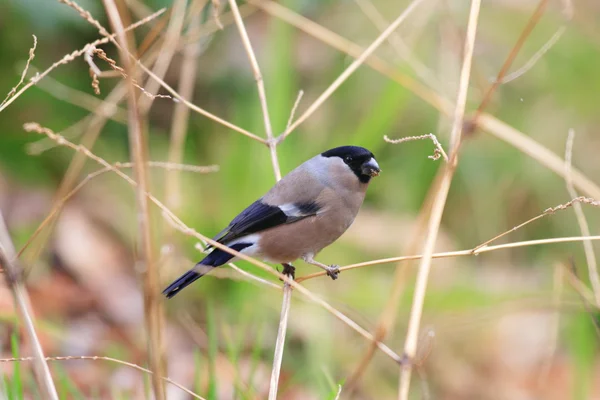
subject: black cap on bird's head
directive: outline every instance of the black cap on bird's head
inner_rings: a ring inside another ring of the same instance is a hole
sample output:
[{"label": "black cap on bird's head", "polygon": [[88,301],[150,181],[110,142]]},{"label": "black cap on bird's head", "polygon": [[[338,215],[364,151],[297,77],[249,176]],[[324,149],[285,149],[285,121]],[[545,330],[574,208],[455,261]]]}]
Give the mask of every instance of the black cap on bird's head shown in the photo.
[{"label": "black cap on bird's head", "polygon": [[326,157],[340,157],[349,167],[359,179],[363,183],[368,183],[372,177],[379,175],[381,171],[373,153],[365,148],[357,146],[341,146],[321,153],[321,156]]}]

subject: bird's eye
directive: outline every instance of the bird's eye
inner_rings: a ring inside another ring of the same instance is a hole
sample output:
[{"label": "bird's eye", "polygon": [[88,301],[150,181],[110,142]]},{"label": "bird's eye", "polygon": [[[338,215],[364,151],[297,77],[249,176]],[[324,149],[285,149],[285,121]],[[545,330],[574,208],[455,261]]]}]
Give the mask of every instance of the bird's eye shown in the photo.
[{"label": "bird's eye", "polygon": [[347,163],[352,162],[353,158],[350,156],[346,156],[344,159],[345,162]]}]

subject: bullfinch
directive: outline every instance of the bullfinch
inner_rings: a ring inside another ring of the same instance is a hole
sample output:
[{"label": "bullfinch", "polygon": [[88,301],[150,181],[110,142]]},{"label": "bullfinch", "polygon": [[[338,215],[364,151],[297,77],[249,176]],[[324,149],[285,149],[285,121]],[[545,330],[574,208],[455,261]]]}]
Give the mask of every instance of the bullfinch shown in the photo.
[{"label": "bullfinch", "polygon": [[[332,279],[338,279],[339,267],[335,265],[326,265],[312,259],[316,254],[339,238],[352,224],[363,202],[371,178],[380,174],[380,168],[373,154],[365,148],[354,146],[342,146],[324,152],[308,160],[293,170],[279,181],[262,197],[253,203],[233,219],[226,228],[217,235],[214,240],[244,254],[284,266],[284,273],[293,276],[294,268],[290,263],[300,258],[307,263],[323,268]],[[165,289],[162,293],[168,298],[173,297],[183,289],[214,268],[235,260],[234,256],[215,247],[206,257]]]}]

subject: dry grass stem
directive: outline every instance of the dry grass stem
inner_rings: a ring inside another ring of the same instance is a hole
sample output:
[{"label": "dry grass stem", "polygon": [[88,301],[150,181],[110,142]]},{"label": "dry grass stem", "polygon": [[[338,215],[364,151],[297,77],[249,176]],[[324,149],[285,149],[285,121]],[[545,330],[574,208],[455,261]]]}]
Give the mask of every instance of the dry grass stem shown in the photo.
[{"label": "dry grass stem", "polygon": [[56,98],[77,106],[116,122],[123,124],[127,124],[127,112],[116,104],[105,100],[99,99],[85,92],[80,91],[59,82],[48,76],[44,79],[38,82],[37,87],[45,91],[49,94]]},{"label": "dry grass stem", "polygon": [[[87,44],[82,48],[66,55],[62,58],[54,63],[48,68],[41,73],[37,74],[25,85],[16,93],[11,97],[4,104],[0,105],[0,113],[28,89],[42,79],[52,71],[59,66],[66,64],[83,55],[91,48],[107,43],[117,35],[113,34],[111,35]],[[127,27],[125,31],[130,31],[142,25],[151,21],[166,11],[164,8],[147,17]]]},{"label": "dry grass stem", "polygon": [[550,370],[553,365],[554,360],[558,343],[560,328],[560,311],[561,301],[564,285],[564,267],[559,263],[557,263],[554,268],[553,281],[553,288],[552,303],[555,311],[552,314],[552,320],[551,337],[550,337],[546,355],[538,379],[538,386],[540,389],[547,387]]},{"label": "dry grass stem", "polygon": [[[548,149],[528,136],[502,121],[488,114],[484,113],[479,116],[477,123],[479,127],[511,145],[523,153],[529,156],[564,179],[566,179],[564,164],[564,160]],[[600,187],[576,168],[572,168],[571,172],[574,186],[584,194],[589,197],[600,199]]]},{"label": "dry grass stem", "polygon": [[342,386],[338,384],[338,390],[334,399],[335,400],[339,400],[339,399],[341,395],[342,390]]},{"label": "dry grass stem", "polygon": [[562,36],[566,30],[566,26],[561,26],[553,35],[522,67],[515,71],[507,75],[501,79],[500,83],[505,84],[516,79],[520,77],[529,71],[556,43]]},{"label": "dry grass stem", "polygon": [[295,101],[286,125],[286,129],[288,129],[291,124],[292,124],[294,116],[304,94],[304,90],[300,90]]},{"label": "dry grass stem", "polygon": [[269,148],[271,157],[272,165],[277,182],[281,179],[281,173],[278,160],[276,148],[277,143],[274,140],[269,114],[263,77],[245,27],[236,0],[229,0],[230,7],[232,12],[242,40],[244,48],[248,57],[257,85],[267,140],[266,142]]},{"label": "dry grass stem", "polygon": [[437,160],[442,156],[447,163],[448,161],[448,157],[446,153],[437,138],[433,133],[423,135],[406,137],[397,139],[391,139],[386,135],[384,136],[384,140],[389,143],[393,144],[397,144],[410,141],[427,139],[431,139],[435,145],[434,154],[428,157],[429,159]]},{"label": "dry grass stem", "polygon": [[[388,41],[391,46],[402,60],[406,62],[413,70],[420,79],[427,85],[432,88],[441,87],[442,85],[432,71],[415,56],[402,38],[399,33],[395,32],[389,36]],[[389,24],[385,17],[380,13],[371,0],[354,0],[361,10],[381,33]]]},{"label": "dry grass stem", "polygon": [[270,287],[278,290],[282,290],[282,287],[274,283],[247,272],[232,263],[227,264],[234,270],[249,280],[255,281],[259,283]]},{"label": "dry grass stem", "polygon": [[293,292],[292,287],[288,284],[284,282],[282,304],[280,316],[280,320],[278,330],[274,353],[274,360],[270,380],[268,400],[276,400],[277,398],[279,380],[283,356],[287,328],[291,302],[292,292]]},{"label": "dry grass stem", "polygon": [[117,34],[117,40],[119,44],[120,55],[126,72],[129,76],[127,80],[128,98],[128,111],[129,115],[128,128],[131,157],[134,162],[134,173],[137,182],[136,193],[139,250],[140,262],[144,267],[143,275],[144,308],[149,364],[151,368],[156,373],[152,375],[152,383],[154,395],[157,400],[164,400],[166,396],[164,384],[162,379],[164,367],[164,346],[162,340],[162,330],[164,318],[159,295],[160,291],[158,275],[158,266],[155,259],[156,253],[154,248],[151,212],[146,194],[149,190],[149,181],[146,163],[147,157],[147,140],[142,130],[142,123],[134,83],[134,67],[129,58],[128,42],[118,9],[113,0],[103,0],[104,6],[110,22]]},{"label": "dry grass stem", "polygon": [[[590,282],[594,293],[596,307],[600,307],[600,278],[598,271],[597,263],[593,245],[590,241],[584,241],[583,244],[587,263]],[[565,156],[565,170],[567,191],[571,197],[576,198],[577,194],[573,184],[572,173],[572,159],[573,145],[575,137],[575,131],[570,129],[567,137]],[[582,208],[581,201],[572,202],[576,217],[582,236],[590,236],[590,230]],[[600,205],[600,202],[596,202],[596,205]]]},{"label": "dry grass stem", "polygon": [[[178,163],[182,161],[184,152],[190,109],[180,102],[175,105],[173,117],[171,123],[171,130],[168,154],[168,161]],[[179,75],[178,90],[181,95],[186,98],[193,98],[197,68],[197,59],[200,52],[200,47],[198,43],[190,43],[184,47],[183,54],[183,59]],[[179,174],[175,172],[167,174],[165,181],[165,201],[167,206],[176,211],[181,207],[181,187]],[[199,14],[193,15],[188,28],[188,33],[192,34],[197,32],[201,26]]]},{"label": "dry grass stem", "polygon": [[29,56],[25,66],[23,70],[19,81],[9,92],[5,98],[0,105],[1,108],[8,100],[11,97],[15,94],[17,90],[23,83],[27,74],[31,62],[35,56],[35,52],[37,45],[37,37],[32,34],[34,42],[32,47],[29,51]]},{"label": "dry grass stem", "polygon": [[[453,125],[450,140],[450,160],[446,164],[438,191],[433,203],[428,226],[427,235],[423,248],[423,256],[419,266],[404,348],[404,356],[410,360],[414,359],[416,354],[419,330],[423,307],[435,244],[437,240],[437,236],[451,183],[458,161],[458,153],[460,145],[462,129],[464,124],[464,115],[469,85],[471,66],[480,8],[480,0],[472,0],[464,48],[464,55],[460,78]],[[412,368],[412,364],[408,363],[401,368],[400,374],[398,400],[408,400]]]},{"label": "dry grass stem", "polygon": [[503,80],[520,50],[535,27],[541,18],[549,1],[547,0],[540,0],[537,6],[524,29],[522,31],[516,43],[506,59],[493,83],[485,94],[472,120],[475,126],[480,115],[490,102],[493,95]]},{"label": "dry grass stem", "polygon": [[[112,69],[116,72],[120,74],[122,78],[127,80],[128,76],[124,69],[117,65],[116,61],[107,56],[104,50],[100,49],[94,48],[92,53],[99,58],[107,62]],[[151,90],[149,90],[141,86],[134,78],[130,79],[132,85],[141,91],[143,95],[145,95],[147,99],[153,100],[157,98],[164,98],[173,100],[173,97],[168,95],[156,94]]]},{"label": "dry grass stem", "polygon": [[35,377],[38,383],[40,392],[45,399],[54,400],[58,400],[58,395],[49,369],[44,356],[43,350],[36,332],[29,298],[22,279],[22,269],[18,264],[18,260],[16,257],[14,245],[12,241],[2,213],[0,213],[0,262],[7,285],[11,291],[14,299],[15,305],[21,317],[22,323],[33,350],[34,372]]},{"label": "dry grass stem", "polygon": [[[45,361],[59,361],[82,360],[98,361],[99,360],[112,362],[132,368],[150,375],[154,375],[154,372],[148,369],[142,367],[136,364],[117,359],[111,357],[99,356],[57,356],[53,357],[45,357]],[[166,382],[180,389],[196,399],[207,400],[189,389],[167,377],[161,376],[160,378]],[[32,357],[22,357],[18,358],[0,358],[0,363],[23,362],[36,360]]]},{"label": "dry grass stem", "polygon": [[110,36],[109,32],[91,15],[91,13],[84,9],[75,2],[70,0],[58,0],[59,3],[62,3],[72,8],[78,12],[80,16],[91,24],[96,27],[101,35],[106,37]]},{"label": "dry grass stem", "polygon": [[[197,32],[192,33],[192,32],[187,33],[182,39],[180,47],[183,47],[189,44],[198,42],[198,40],[221,30],[219,26],[213,18],[213,19],[204,23]],[[246,3],[239,6],[239,11],[243,18],[244,18],[256,12],[256,8],[248,3]],[[219,21],[224,27],[234,22],[233,12],[227,12],[219,15]]]},{"label": "dry grass stem", "polygon": [[130,56],[142,70],[154,79],[160,82],[163,88],[169,92],[173,97],[184,104],[192,110],[220,124],[244,135],[252,139],[261,143],[266,144],[265,140],[246,130],[219,117],[203,109],[192,103],[183,97],[163,80],[146,67],[142,62],[134,58],[134,56],[130,54]]},{"label": "dry grass stem", "polygon": [[[162,79],[164,79],[177,48],[183,26],[186,13],[187,0],[175,0],[171,9],[171,17],[166,31],[164,35],[164,39],[157,58],[153,67],[153,73]],[[160,87],[160,82],[154,79],[149,79],[145,86],[145,90],[143,93],[147,96],[140,99],[139,103],[141,116],[145,116],[152,105],[155,98],[164,96],[156,96]],[[171,98],[171,96],[165,96]]]},{"label": "dry grass stem", "polygon": [[[577,275],[574,265],[569,263],[563,263],[562,266],[566,276],[568,282],[575,291],[579,295],[583,302],[585,310],[591,314],[590,306],[597,309],[593,292],[581,281]],[[591,317],[595,325],[597,324],[595,317]]]},{"label": "dry grass stem", "polygon": [[476,255],[481,252],[481,249],[485,248],[491,243],[497,240],[502,237],[507,235],[533,222],[546,216],[554,214],[555,212],[564,210],[576,204],[586,204],[598,207],[600,206],[600,201],[590,198],[579,196],[581,197],[576,197],[566,203],[562,204],[546,209],[543,213],[532,218],[502,233],[475,247],[471,252]]},{"label": "dry grass stem", "polygon": [[223,30],[224,28],[219,16],[219,11],[221,7],[220,0],[211,0],[212,10],[212,14],[215,25],[217,26],[219,30]]},{"label": "dry grass stem", "polygon": [[395,19],[393,23],[389,25],[385,31],[374,40],[370,46],[365,49],[363,53],[350,64],[318,98],[308,107],[306,111],[291,124],[281,135],[278,139],[283,140],[295,129],[313,114],[355,71],[364,63],[367,58],[371,56],[384,41],[392,34],[417,6],[421,4],[424,0],[414,0],[399,17]]}]

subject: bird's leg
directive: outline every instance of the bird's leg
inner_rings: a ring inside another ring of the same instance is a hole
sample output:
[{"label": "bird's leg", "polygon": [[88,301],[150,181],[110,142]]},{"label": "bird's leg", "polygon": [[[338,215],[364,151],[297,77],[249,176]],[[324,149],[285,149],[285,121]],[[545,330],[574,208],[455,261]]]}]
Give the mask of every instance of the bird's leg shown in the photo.
[{"label": "bird's leg", "polygon": [[283,269],[282,274],[288,276],[289,278],[290,276],[293,281],[295,278],[295,267],[290,263],[282,263]]},{"label": "bird's leg", "polygon": [[332,280],[336,280],[338,278],[340,270],[338,265],[331,265],[329,266],[319,262],[315,260],[310,256],[304,256],[306,257],[302,257],[302,260],[309,264],[314,265],[323,269],[328,273],[326,274],[332,278]]}]

